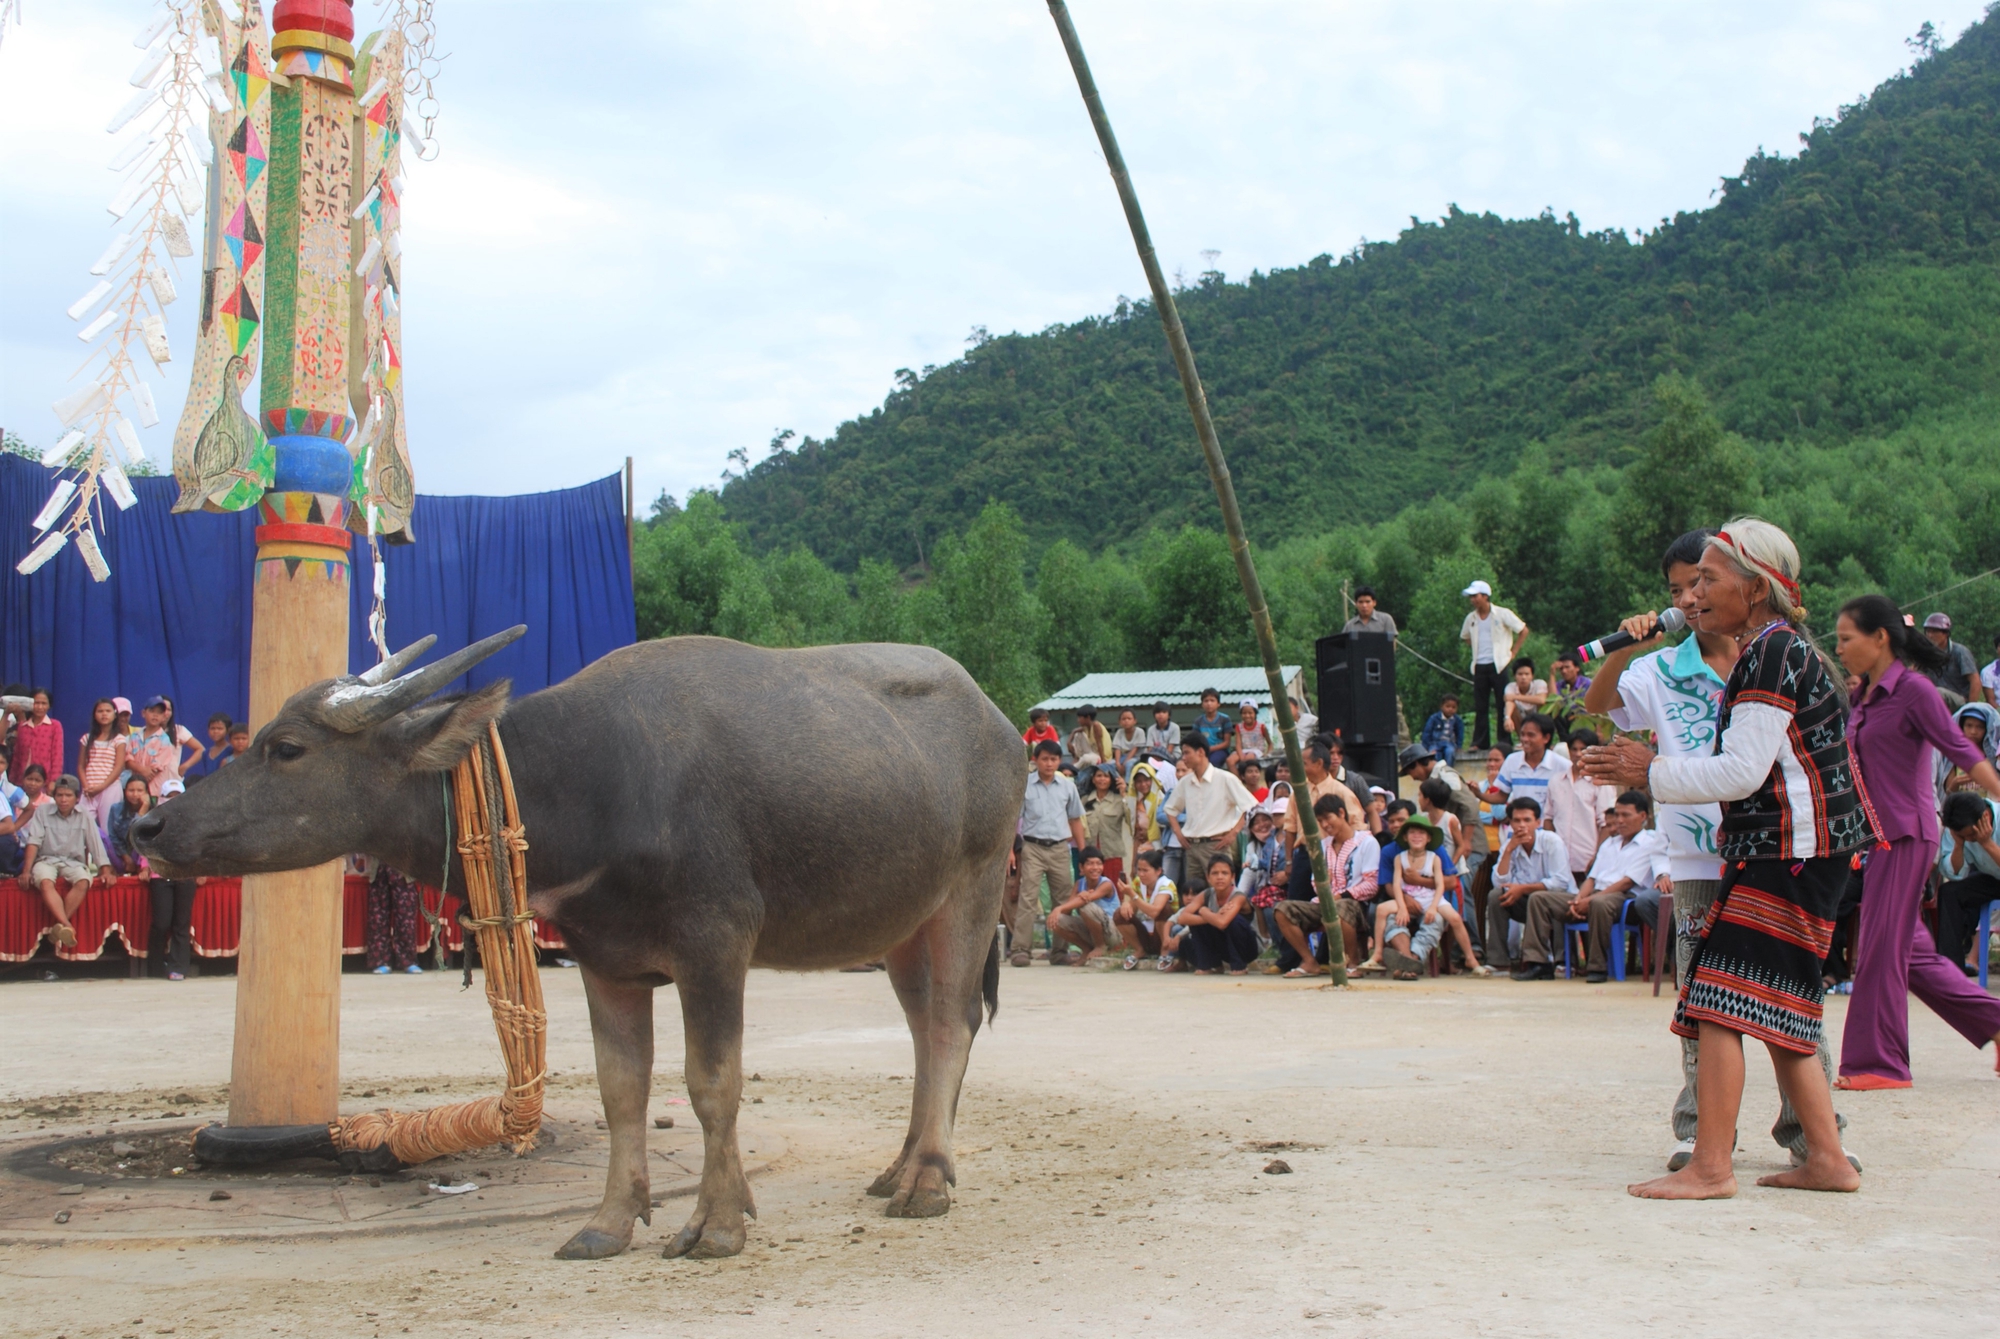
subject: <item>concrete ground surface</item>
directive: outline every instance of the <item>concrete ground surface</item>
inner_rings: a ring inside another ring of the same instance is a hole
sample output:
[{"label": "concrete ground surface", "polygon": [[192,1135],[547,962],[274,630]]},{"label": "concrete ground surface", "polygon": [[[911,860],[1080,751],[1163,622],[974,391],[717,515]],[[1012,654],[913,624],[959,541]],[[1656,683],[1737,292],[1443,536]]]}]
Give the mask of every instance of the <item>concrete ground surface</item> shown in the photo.
[{"label": "concrete ground surface", "polygon": [[[910,1044],[885,976],[753,974],[748,1005],[746,1123],[771,1132],[783,1150],[752,1182],[761,1213],[742,1257],[708,1264],[659,1258],[690,1202],[668,1198],[622,1258],[569,1264],[550,1255],[586,1215],[326,1237],[15,1238],[0,1247],[5,1335],[873,1336],[1134,1334],[1733,1335],[1991,1334],[2000,1306],[2000,1090],[1991,1062],[1913,1005],[1914,1091],[1838,1095],[1867,1175],[1857,1196],[1759,1190],[1753,1177],[1785,1163],[1765,1132],[1776,1108],[1768,1063],[1753,1045],[1734,1202],[1667,1205],[1628,1198],[1624,1184],[1660,1171],[1678,1073],[1667,998],[1640,985],[1462,979],[1364,984],[1338,994],[1295,982],[1054,968],[1004,971],[998,1024],[977,1039],[958,1128],[959,1182],[949,1218],[890,1221],[862,1190],[897,1149],[908,1111]],[[227,1078],[234,981],[103,981],[0,985],[0,1155],[66,1133],[142,1130],[165,1111],[219,1116]],[[434,975],[345,978],[343,1060],[348,1109],[429,1103],[496,1089],[501,1066],[482,995]],[[591,1110],[590,1040],[576,972],[549,970],[551,1105]],[[653,1110],[685,1124],[677,999],[658,992],[659,1059]],[[1845,1001],[1828,1003],[1836,1039]]]}]

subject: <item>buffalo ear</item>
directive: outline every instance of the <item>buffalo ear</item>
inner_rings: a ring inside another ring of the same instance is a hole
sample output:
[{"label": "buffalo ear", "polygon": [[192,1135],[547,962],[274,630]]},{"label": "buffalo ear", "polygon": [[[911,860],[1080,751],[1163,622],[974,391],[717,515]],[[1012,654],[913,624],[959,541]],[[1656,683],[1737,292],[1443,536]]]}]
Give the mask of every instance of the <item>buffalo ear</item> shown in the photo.
[{"label": "buffalo ear", "polygon": [[447,772],[466,756],[491,724],[503,714],[509,702],[511,682],[503,678],[454,700],[417,707],[403,714],[397,724],[401,748],[409,755],[409,769],[414,772]]}]

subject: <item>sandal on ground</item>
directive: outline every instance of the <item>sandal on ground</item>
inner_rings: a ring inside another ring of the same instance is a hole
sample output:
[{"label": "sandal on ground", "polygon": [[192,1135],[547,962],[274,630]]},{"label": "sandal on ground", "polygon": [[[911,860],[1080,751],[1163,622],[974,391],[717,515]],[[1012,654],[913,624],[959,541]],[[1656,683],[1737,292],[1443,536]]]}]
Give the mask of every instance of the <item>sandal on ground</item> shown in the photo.
[{"label": "sandal on ground", "polygon": [[1833,1085],[1837,1089],[1845,1091],[1868,1091],[1909,1089],[1913,1087],[1913,1080],[1898,1080],[1884,1076],[1868,1074],[1842,1075]]},{"label": "sandal on ground", "polygon": [[1390,945],[1385,947],[1383,955],[1386,967],[1394,978],[1400,980],[1413,979],[1424,970],[1424,962]]},{"label": "sandal on ground", "polygon": [[1398,981],[1414,981],[1420,979],[1419,973],[1403,969],[1398,969],[1390,973],[1391,979]]},{"label": "sandal on ground", "polygon": [[1121,965],[1123,970],[1128,971],[1132,971],[1138,968],[1140,961],[1137,955],[1129,954],[1123,960]]},{"label": "sandal on ground", "polygon": [[1325,971],[1307,971],[1302,968],[1295,968],[1282,974],[1285,979],[1305,979],[1325,975]]},{"label": "sandal on ground", "polygon": [[70,948],[75,946],[78,942],[76,933],[71,926],[58,924],[51,929],[51,939],[57,948]]},{"label": "sandal on ground", "polygon": [[1156,966],[1158,971],[1165,973],[1175,971],[1178,966],[1177,955],[1170,953],[1160,955],[1157,961]]},{"label": "sandal on ground", "polygon": [[1490,967],[1482,965],[1475,965],[1467,969],[1469,973],[1477,977],[1490,977],[1494,975],[1494,970]]},{"label": "sandal on ground", "polygon": [[1349,971],[1351,975],[1371,975],[1386,970],[1385,965],[1370,960],[1362,963]]}]

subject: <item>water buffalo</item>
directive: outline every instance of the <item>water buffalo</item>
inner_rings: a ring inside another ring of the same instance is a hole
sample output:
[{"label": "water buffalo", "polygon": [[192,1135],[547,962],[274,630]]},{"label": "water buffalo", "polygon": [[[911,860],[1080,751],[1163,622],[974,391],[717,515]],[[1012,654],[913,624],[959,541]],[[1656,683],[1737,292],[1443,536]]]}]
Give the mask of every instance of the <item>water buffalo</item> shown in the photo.
[{"label": "water buffalo", "polygon": [[553,688],[511,701],[505,680],[455,698],[432,694],[525,631],[517,627],[408,674],[430,638],[362,676],[319,682],[294,695],[236,763],[135,823],[132,836],[156,867],[179,877],[284,871],[363,851],[419,878],[438,879],[447,856],[441,777],[497,718],[525,820],[530,905],[560,928],[582,970],[611,1152],[601,1208],[556,1254],[595,1259],[625,1250],[637,1218],[651,1223],[645,1123],[653,1058],[652,991],[672,983],[683,1005],[687,1089],[704,1133],[704,1167],[694,1212],[664,1254],[714,1258],[740,1252],[753,1205],[736,1141],[746,971],[753,966],[809,971],[883,959],[914,1038],[916,1084],[903,1151],[871,1187],[893,1216],[926,1217],[949,1211],[955,1111],[983,994],[990,1015],[998,985],[996,929],[1024,770],[1019,735],[958,664],[934,650],[908,645],[852,645],[776,651],[704,636],[651,641],[619,650]]}]

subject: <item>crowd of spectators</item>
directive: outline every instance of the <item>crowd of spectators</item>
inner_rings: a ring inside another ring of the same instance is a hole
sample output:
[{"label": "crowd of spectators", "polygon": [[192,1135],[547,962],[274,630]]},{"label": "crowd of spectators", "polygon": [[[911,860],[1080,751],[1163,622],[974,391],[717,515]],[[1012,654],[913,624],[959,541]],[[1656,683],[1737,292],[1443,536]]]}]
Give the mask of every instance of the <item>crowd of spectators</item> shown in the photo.
[{"label": "crowd of spectators", "polygon": [[[177,721],[173,699],[156,694],[137,708],[124,696],[97,699],[91,706],[88,725],[74,740],[74,753],[47,689],[16,684],[0,691],[5,726],[0,739],[0,877],[13,878],[23,893],[38,898],[49,915],[48,941],[60,948],[76,948],[75,914],[92,892],[122,878],[146,881],[152,905],[146,959],[153,972],[180,982],[193,970],[192,916],[197,880],[161,878],[133,846],[129,830],[137,819],[227,766],[251,747],[250,725],[219,711],[207,719],[205,741]],[[377,921],[402,925],[410,898],[399,874],[371,869],[369,965],[378,972],[421,970],[402,945],[415,934],[376,934]]]},{"label": "crowd of spectators", "polygon": [[[1445,693],[1399,758],[1399,777],[1367,777],[1345,766],[1339,733],[1324,732],[1297,701],[1305,775],[1294,778],[1269,709],[1247,698],[1231,714],[1214,688],[1180,720],[1167,702],[1116,709],[1113,731],[1086,705],[1066,736],[1038,708],[1024,737],[1033,765],[1010,877],[1005,919],[1011,965],[1091,963],[1110,954],[1126,969],[1319,976],[1336,950],[1349,971],[1408,980],[1437,969],[1535,980],[1574,975],[1601,983],[1627,959],[1632,935],[1688,935],[1693,927],[1660,918],[1677,879],[1704,872],[1669,848],[1668,831],[1697,832],[1701,820],[1672,805],[1657,813],[1649,793],[1593,783],[1580,760],[1612,730],[1643,729],[1674,714],[1647,676],[1626,675],[1621,708],[1591,710],[1592,676],[1574,651],[1555,656],[1546,679],[1518,649],[1529,629],[1483,582],[1471,583],[1461,636],[1469,652],[1474,713],[1462,714],[1459,694]],[[1938,858],[1939,944],[1956,962],[1968,960],[1981,912],[2000,897],[2000,806],[1961,791],[1968,779],[1941,762],[1936,786],[1946,828]],[[1933,614],[1924,629],[1952,658],[1934,678],[1955,707],[1962,730],[1990,759],[2000,752],[2000,712],[1983,699],[2000,693],[2000,653],[1983,669],[1950,637],[1950,619]],[[1326,922],[1297,806],[1313,810],[1337,925]],[[1396,621],[1364,586],[1345,630],[1397,634]],[[1689,674],[1704,673],[1698,649],[1680,655],[1660,653]],[[1706,752],[1713,735],[1677,742]]]}]

